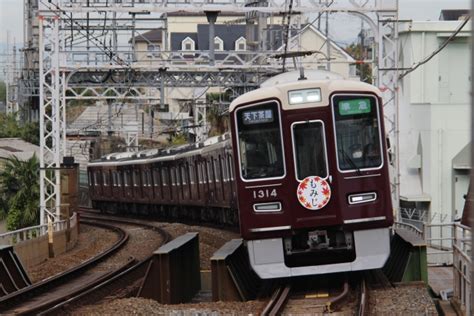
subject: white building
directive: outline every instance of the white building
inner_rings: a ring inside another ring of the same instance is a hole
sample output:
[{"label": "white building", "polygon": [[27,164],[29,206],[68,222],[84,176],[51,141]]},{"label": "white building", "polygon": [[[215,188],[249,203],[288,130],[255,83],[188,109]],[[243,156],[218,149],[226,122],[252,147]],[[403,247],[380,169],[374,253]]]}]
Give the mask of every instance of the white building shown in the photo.
[{"label": "white building", "polygon": [[[448,222],[461,215],[464,200],[463,195],[467,193],[470,164],[468,150],[470,139],[470,48],[469,33],[472,25],[468,22],[449,44],[430,60],[400,80],[399,116],[400,128],[400,202],[402,209],[416,209],[425,213],[427,220]],[[405,69],[409,68],[434,52],[461,25],[462,21],[428,21],[403,23],[399,26],[400,44],[400,68]]]}]

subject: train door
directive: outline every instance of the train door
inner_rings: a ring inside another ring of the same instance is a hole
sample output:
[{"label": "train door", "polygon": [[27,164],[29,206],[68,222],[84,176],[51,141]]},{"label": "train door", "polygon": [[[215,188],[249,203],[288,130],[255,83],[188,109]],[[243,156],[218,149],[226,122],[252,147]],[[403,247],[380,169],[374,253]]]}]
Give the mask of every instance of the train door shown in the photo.
[{"label": "train door", "polygon": [[[327,109],[315,112],[295,115],[291,117],[286,126],[290,137],[286,143],[287,161],[290,156],[293,162],[287,165],[294,167],[288,172],[289,180],[288,195],[295,206],[291,208],[292,228],[309,227],[317,225],[335,225],[340,219],[340,211],[335,207],[338,199],[331,199],[331,193],[337,192],[336,183],[332,182],[333,176],[330,171],[330,167],[328,156],[328,136],[331,132],[330,116]],[[306,191],[311,194],[306,195]],[[327,204],[331,201],[331,205]]]}]

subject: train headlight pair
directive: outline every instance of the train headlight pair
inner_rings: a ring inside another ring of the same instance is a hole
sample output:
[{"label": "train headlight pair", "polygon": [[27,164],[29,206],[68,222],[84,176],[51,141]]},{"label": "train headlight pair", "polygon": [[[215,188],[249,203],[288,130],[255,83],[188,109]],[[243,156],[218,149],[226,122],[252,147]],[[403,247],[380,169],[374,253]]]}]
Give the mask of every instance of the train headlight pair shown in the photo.
[{"label": "train headlight pair", "polygon": [[288,94],[289,104],[292,105],[305,103],[314,102],[320,102],[321,100],[321,92],[320,88],[312,88],[314,89],[295,90],[289,91]]}]

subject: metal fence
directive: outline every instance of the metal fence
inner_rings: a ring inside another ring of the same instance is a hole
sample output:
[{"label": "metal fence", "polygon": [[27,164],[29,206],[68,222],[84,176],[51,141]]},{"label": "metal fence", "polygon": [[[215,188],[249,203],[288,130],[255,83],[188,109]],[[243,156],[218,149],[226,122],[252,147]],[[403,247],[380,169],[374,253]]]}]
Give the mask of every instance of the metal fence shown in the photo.
[{"label": "metal fence", "polygon": [[454,297],[465,311],[467,315],[472,315],[471,310],[471,279],[470,281],[471,273],[471,237],[471,228],[455,222],[454,227],[453,254],[454,282]]},{"label": "metal fence", "polygon": [[[25,228],[0,234],[0,245],[13,245],[22,241],[29,240],[47,234],[48,230],[48,224],[44,224]],[[74,213],[69,220],[69,226],[68,224],[68,220],[64,220],[52,223],[51,225],[54,232],[64,230],[72,226],[76,226],[77,218],[76,213]]]}]

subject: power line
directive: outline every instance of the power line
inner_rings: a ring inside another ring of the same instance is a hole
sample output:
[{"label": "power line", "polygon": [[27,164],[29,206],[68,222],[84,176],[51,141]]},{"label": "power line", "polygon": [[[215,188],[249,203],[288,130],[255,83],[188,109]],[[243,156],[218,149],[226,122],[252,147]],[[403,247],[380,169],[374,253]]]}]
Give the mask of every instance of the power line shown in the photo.
[{"label": "power line", "polygon": [[448,38],[436,50],[422,60],[415,64],[409,69],[400,75],[398,79],[401,79],[407,75],[415,70],[422,65],[426,63],[430,60],[435,56],[449,44],[456,36],[467,23],[470,19],[469,15]]}]

